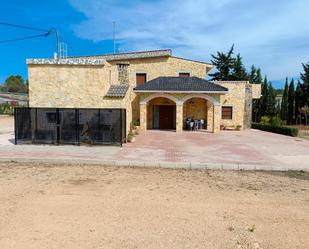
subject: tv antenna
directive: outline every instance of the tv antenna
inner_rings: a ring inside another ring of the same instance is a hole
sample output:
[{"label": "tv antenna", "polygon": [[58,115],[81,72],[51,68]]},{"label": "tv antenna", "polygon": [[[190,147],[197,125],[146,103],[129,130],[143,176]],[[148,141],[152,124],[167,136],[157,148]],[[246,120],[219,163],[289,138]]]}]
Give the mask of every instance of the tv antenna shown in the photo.
[{"label": "tv antenna", "polygon": [[117,22],[113,21],[113,52],[115,55],[116,51],[115,36],[116,23]]}]

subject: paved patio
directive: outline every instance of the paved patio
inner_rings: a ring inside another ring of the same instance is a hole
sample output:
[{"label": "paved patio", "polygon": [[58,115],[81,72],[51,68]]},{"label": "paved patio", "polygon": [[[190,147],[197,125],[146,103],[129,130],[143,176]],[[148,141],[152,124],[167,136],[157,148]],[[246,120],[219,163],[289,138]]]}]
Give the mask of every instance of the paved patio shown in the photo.
[{"label": "paved patio", "polygon": [[0,160],[49,160],[109,163],[114,163],[120,165],[155,165],[176,166],[182,165],[186,167],[194,165],[195,169],[204,165],[220,167],[225,164],[225,168],[257,168],[256,166],[263,168],[281,167],[283,169],[302,169],[309,170],[309,141],[303,139],[290,137],[256,130],[234,131],[222,131],[217,134],[202,132],[189,132],[177,133],[169,131],[151,131],[143,132],[137,136],[135,143],[126,143],[123,147],[111,146],[64,146],[42,145],[13,145],[14,140],[13,123],[11,119],[1,119],[0,128]]},{"label": "paved patio", "polygon": [[162,131],[148,131],[137,136],[135,143],[127,143],[118,155],[118,159],[135,160],[142,159],[148,161],[194,162],[201,163],[232,164],[265,165],[270,165],[292,168],[305,168],[309,169],[309,141],[304,139],[296,138],[270,133],[252,129],[243,131],[222,131],[217,134],[198,132],[184,132],[178,135],[174,132]]}]

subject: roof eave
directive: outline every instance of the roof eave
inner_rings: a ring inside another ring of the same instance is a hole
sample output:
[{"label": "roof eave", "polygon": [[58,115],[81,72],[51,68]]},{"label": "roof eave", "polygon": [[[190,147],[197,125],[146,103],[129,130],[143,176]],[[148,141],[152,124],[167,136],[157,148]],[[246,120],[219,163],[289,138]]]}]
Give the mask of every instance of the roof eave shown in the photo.
[{"label": "roof eave", "polygon": [[148,93],[146,92],[153,93],[206,93],[210,94],[208,93],[219,94],[226,94],[230,92],[228,91],[187,91],[171,90],[137,90],[133,89],[134,92],[139,93],[139,92],[142,93]]}]

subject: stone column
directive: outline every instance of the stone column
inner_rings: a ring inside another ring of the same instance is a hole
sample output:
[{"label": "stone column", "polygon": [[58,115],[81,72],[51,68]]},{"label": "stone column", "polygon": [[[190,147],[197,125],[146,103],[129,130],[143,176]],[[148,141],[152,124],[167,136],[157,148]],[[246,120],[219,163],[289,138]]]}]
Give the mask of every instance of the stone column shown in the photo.
[{"label": "stone column", "polygon": [[142,131],[146,131],[147,127],[147,104],[141,103],[140,106],[140,130]]},{"label": "stone column", "polygon": [[208,104],[207,107],[207,131],[212,132],[213,130],[213,111],[214,113],[213,107],[214,109],[213,104]]},{"label": "stone column", "polygon": [[213,133],[216,133],[220,131],[221,115],[221,105],[215,104],[213,107]]},{"label": "stone column", "polygon": [[177,104],[176,107],[176,132],[182,132],[183,130],[183,105],[181,104]]}]

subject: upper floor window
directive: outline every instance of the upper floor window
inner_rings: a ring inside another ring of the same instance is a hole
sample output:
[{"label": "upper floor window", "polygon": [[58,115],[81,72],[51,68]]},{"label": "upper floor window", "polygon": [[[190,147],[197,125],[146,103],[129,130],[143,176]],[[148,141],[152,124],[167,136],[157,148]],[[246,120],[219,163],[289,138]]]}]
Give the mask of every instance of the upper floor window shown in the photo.
[{"label": "upper floor window", "polygon": [[221,115],[222,117],[220,118],[225,119],[230,119],[231,121],[233,114],[232,115],[233,111],[233,107],[231,106],[223,106],[222,109],[222,113],[221,111],[222,115]]},{"label": "upper floor window", "polygon": [[138,86],[144,84],[147,80],[147,74],[145,73],[136,73],[136,86]]},{"label": "upper floor window", "polygon": [[185,77],[183,78],[187,77],[190,77],[190,73],[188,72],[179,72],[179,77]]}]

